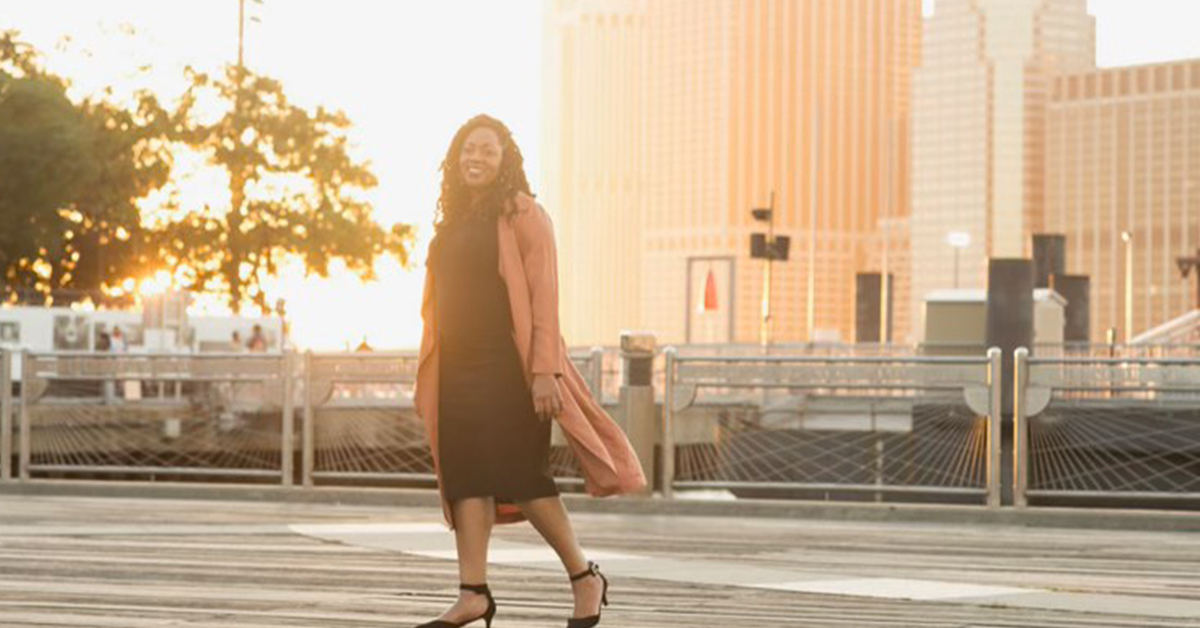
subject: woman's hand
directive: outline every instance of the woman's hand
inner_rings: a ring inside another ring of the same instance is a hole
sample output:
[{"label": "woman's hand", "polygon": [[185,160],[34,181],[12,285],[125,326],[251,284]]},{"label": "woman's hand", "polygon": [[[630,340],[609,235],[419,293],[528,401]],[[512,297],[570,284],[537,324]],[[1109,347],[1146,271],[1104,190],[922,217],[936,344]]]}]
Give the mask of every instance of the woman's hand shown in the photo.
[{"label": "woman's hand", "polygon": [[545,421],[556,417],[562,412],[563,400],[554,376],[545,374],[536,374],[533,379],[532,392],[534,407],[539,419]]}]

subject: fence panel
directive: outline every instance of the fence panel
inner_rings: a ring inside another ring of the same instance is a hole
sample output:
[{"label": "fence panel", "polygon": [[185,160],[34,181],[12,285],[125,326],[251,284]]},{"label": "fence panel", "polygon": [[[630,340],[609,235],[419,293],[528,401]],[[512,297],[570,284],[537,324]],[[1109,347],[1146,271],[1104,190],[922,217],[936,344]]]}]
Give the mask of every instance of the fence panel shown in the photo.
[{"label": "fence panel", "polygon": [[[423,422],[416,415],[413,396],[418,356],[413,352],[392,353],[324,354],[306,354],[303,386],[305,407],[302,432],[304,478],[307,486],[318,480],[325,484],[355,482],[404,482],[419,485],[434,485],[435,476]],[[550,468],[558,482],[565,485],[580,484],[582,480],[574,458],[556,428],[550,453]],[[603,350],[573,353],[571,357],[593,390],[603,390],[602,378],[605,355]]]},{"label": "fence panel", "polygon": [[22,353],[19,449],[21,479],[47,474],[114,474],[144,476],[214,476],[272,478],[290,484],[290,402],[287,356],[283,354],[163,354]]},{"label": "fence panel", "polygon": [[665,370],[669,382],[664,403],[663,442],[665,483],[668,493],[674,489],[722,489],[746,496],[788,493],[804,497],[833,498],[866,493],[880,500],[889,495],[924,495],[927,500],[978,501],[999,505],[999,349],[993,349],[985,357],[856,356],[682,356],[668,347]]},{"label": "fence panel", "polygon": [[1164,500],[1200,502],[1200,357],[1057,358],[1031,357],[1023,350],[1018,350],[1016,435],[1017,455],[1014,502],[1023,507],[1030,499],[1064,504],[1077,499],[1132,501],[1142,505]]},{"label": "fence panel", "polygon": [[413,397],[418,357],[415,352],[306,354],[304,373],[304,476],[307,485],[318,479],[326,483],[371,480],[414,481],[427,484],[434,483],[434,472],[423,423],[416,415]]},{"label": "fence panel", "polygon": [[8,349],[0,349],[0,482],[10,481],[12,477],[13,454],[14,450],[13,445],[15,438],[13,415],[13,372],[12,365],[13,353]]}]

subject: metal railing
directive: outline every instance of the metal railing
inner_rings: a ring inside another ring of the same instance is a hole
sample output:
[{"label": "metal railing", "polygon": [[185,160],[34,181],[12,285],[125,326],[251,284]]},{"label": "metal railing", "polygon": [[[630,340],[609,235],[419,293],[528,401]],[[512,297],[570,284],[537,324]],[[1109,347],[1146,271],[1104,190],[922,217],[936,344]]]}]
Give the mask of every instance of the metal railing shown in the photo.
[{"label": "metal railing", "polygon": [[986,357],[850,356],[682,356],[670,346],[664,351],[666,379],[661,438],[664,494],[670,496],[674,489],[719,489],[748,492],[786,489],[801,492],[897,494],[904,493],[977,498],[992,507],[1000,504],[1000,350],[990,348]]},{"label": "metal railing", "polygon": [[[393,480],[432,484],[433,472],[423,428],[412,405],[416,353],[314,354],[212,354],[166,355],[16,352],[0,350],[0,481],[60,476],[223,477],[305,484]],[[925,495],[925,499],[1000,503],[1000,351],[983,356],[856,355],[853,351],[813,354],[748,355],[748,351],[667,348],[662,354],[662,419],[659,437],[664,495],[679,489],[724,489],[738,495],[873,496]],[[1200,358],[1177,348],[1108,356],[1088,350],[1035,355],[1019,349],[1015,359],[1012,484],[1015,504],[1078,503],[1078,498],[1119,500],[1124,503],[1200,500]],[[594,392],[614,388],[619,352],[599,347],[570,354]],[[552,449],[552,465],[559,482],[579,483],[578,467],[560,437]],[[20,395],[11,394],[19,372]]]},{"label": "metal railing", "polygon": [[288,354],[161,354],[39,353],[22,351],[18,441],[20,478],[27,481],[33,473],[69,473],[278,478],[284,485],[292,483],[293,426]]},{"label": "metal railing", "polygon": [[1200,357],[1032,357],[1025,348],[1016,350],[1014,365],[1014,504],[1022,507],[1039,498],[1061,501],[1081,498],[1131,501],[1200,500]]},{"label": "metal railing", "polygon": [[416,378],[418,356],[415,352],[393,353],[308,353],[304,354],[302,406],[302,475],[304,484],[309,487],[317,480],[390,480],[434,482],[434,473],[423,425],[415,413],[412,396]]},{"label": "metal railing", "polygon": [[[299,480],[308,487],[318,480],[331,483],[366,480],[435,481],[423,425],[416,417],[412,397],[417,365],[416,352],[303,354],[151,354],[63,352],[48,353],[4,351],[0,358],[0,480],[12,480],[12,458],[15,449],[19,479],[60,475],[126,475],[158,477],[215,477],[274,478],[286,486],[294,483],[296,446],[301,460]],[[604,391],[604,350],[597,348],[572,357],[593,391]],[[566,447],[556,448],[556,466],[566,476],[578,476]],[[15,366],[20,366],[20,400],[12,400]],[[299,435],[294,421],[297,407],[302,411]]]},{"label": "metal railing", "polygon": [[1033,345],[1030,349],[1030,357],[1045,358],[1200,358],[1200,344],[1179,343],[1163,344],[1111,344],[1101,343],[1072,342],[1068,343],[1041,343]]},{"label": "metal railing", "polygon": [[14,426],[13,421],[13,398],[12,394],[13,384],[12,361],[12,352],[7,349],[0,349],[0,482],[12,480],[12,466]]},{"label": "metal railing", "polygon": [[619,355],[615,348],[607,348],[595,346],[585,351],[576,349],[570,351],[569,357],[588,383],[589,389],[594,397],[601,400],[608,398],[616,398],[616,388],[612,386],[619,380],[616,376],[620,372],[616,366],[619,362]]}]

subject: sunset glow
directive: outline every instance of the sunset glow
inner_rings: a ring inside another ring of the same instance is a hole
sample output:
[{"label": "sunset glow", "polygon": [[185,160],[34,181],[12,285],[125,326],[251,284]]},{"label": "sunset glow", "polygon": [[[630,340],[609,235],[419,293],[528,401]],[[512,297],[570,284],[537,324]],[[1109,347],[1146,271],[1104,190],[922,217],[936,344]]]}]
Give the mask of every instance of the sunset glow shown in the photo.
[{"label": "sunset glow", "polygon": [[[354,125],[349,132],[354,157],[369,161],[380,185],[366,194],[383,226],[399,222],[416,225],[417,236],[408,270],[389,257],[376,264],[377,281],[363,283],[335,262],[327,279],[308,275],[299,259],[283,265],[278,276],[265,282],[269,302],[284,298],[294,343],[301,349],[346,349],[366,340],[376,348],[416,348],[421,330],[419,309],[424,279],[424,255],[431,232],[439,178],[438,167],[455,128],[474,114],[487,112],[505,120],[523,146],[530,180],[537,189],[538,116],[540,105],[540,3],[535,0],[517,2],[387,3],[359,0],[337,4],[304,0],[267,0],[261,5],[248,2],[245,55],[248,68],[281,81],[296,105],[344,111]],[[184,91],[184,66],[214,74],[237,57],[237,0],[196,3],[150,0],[112,0],[101,3],[59,0],[50,2],[0,4],[0,25],[20,30],[21,38],[39,48],[49,69],[72,79],[72,98],[94,95],[111,85],[112,99],[125,102],[137,88],[150,88],[167,107]],[[172,183],[142,201],[144,223],[170,219],[170,205],[224,211],[228,204],[227,177],[193,151],[177,151]],[[183,275],[163,273],[112,288],[117,292],[150,295],[180,285]],[[190,311],[194,315],[226,314],[231,310],[218,297],[197,294]],[[477,49],[450,43],[455,38],[501,54],[479,54]],[[460,20],[466,12],[475,16],[468,24]]]},{"label": "sunset glow", "polygon": [[[244,55],[249,69],[280,80],[297,105],[344,110],[354,125],[349,132],[354,157],[369,161],[380,185],[367,193],[378,221],[387,226],[399,222],[416,225],[416,237],[409,270],[390,259],[379,261],[376,281],[364,284],[335,263],[328,278],[308,276],[299,260],[283,265],[278,277],[267,282],[270,303],[285,298],[294,341],[299,348],[342,349],[366,340],[375,347],[412,349],[418,344],[425,250],[431,234],[440,163],[452,132],[470,116],[484,111],[505,121],[522,147],[532,188],[539,192],[541,138],[543,3],[538,0],[457,0],[453,2],[386,2],[351,0],[336,4],[315,0],[266,0],[249,3]],[[109,98],[125,103],[138,88],[150,88],[170,107],[185,88],[184,66],[215,74],[237,57],[238,0],[197,3],[178,0],[44,0],[0,3],[0,27],[19,30],[22,38],[40,49],[50,70],[72,79],[70,94],[78,99],[112,90]],[[1195,38],[1189,35],[1192,20],[1164,18],[1183,10],[1177,0],[1089,0],[1100,34],[1099,62],[1103,65],[1200,55]],[[177,151],[172,183],[141,201],[146,222],[170,219],[172,205],[223,212],[228,202],[226,177],[193,151]],[[182,284],[187,277],[177,272],[110,287],[117,293],[149,294]],[[216,297],[198,294],[191,310],[197,314],[224,314],[230,309]],[[934,1],[924,0],[927,14]],[[1158,35],[1144,36],[1151,26]]]}]

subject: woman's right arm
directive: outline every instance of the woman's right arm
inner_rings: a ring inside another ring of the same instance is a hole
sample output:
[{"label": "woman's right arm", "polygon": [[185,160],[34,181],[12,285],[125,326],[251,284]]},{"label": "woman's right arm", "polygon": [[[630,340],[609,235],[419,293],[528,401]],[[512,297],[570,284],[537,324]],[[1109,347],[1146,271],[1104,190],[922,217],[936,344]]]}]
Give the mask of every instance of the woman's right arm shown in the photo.
[{"label": "woman's right arm", "polygon": [[[421,314],[423,321],[423,329],[420,347],[418,355],[418,376],[420,367],[432,350],[436,332],[434,317],[434,281],[432,269],[427,263],[421,309]],[[417,397],[417,387],[420,378],[418,377],[414,386],[414,401]],[[419,406],[416,413],[420,417]]]}]

